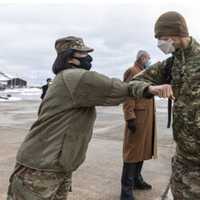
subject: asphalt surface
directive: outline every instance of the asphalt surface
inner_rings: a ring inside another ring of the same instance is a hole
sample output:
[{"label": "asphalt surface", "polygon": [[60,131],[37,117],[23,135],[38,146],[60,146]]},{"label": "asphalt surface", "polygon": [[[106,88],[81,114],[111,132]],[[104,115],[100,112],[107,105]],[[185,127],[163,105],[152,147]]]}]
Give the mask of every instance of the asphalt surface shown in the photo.
[{"label": "asphalt surface", "polygon": [[[123,133],[124,124],[122,111],[120,106],[118,107],[110,107],[98,108],[98,116],[96,121],[94,135],[89,147],[86,160],[82,166],[73,174],[73,191],[69,196],[69,200],[118,200],[120,195],[120,182],[122,166],[122,155]],[[6,199],[6,195],[9,175],[10,175],[14,166],[16,153],[19,146],[23,140],[33,122],[36,118],[39,101],[19,101],[17,102],[0,102],[0,186],[0,200]],[[153,189],[149,191],[135,191],[134,194],[137,200],[160,200],[169,182],[171,170],[170,163],[174,148],[171,130],[166,128],[167,121],[166,106],[164,102],[158,104],[157,114],[158,136],[158,160],[153,160],[145,161],[144,165],[143,174],[146,181],[152,184]],[[172,198],[168,194],[168,200]]]}]

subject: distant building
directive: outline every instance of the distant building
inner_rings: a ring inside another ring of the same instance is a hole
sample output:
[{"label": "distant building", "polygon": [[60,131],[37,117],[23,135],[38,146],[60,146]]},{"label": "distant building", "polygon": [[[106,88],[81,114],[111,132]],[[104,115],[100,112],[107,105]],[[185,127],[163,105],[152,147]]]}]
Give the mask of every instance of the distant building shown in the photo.
[{"label": "distant building", "polygon": [[20,88],[27,87],[27,81],[24,80],[20,78],[15,77],[15,78],[8,75],[2,72],[0,72],[0,90],[8,88]]},{"label": "distant building", "polygon": [[20,88],[27,87],[27,81],[24,80],[19,78],[13,78],[9,80],[8,79],[7,86],[9,88]]},{"label": "distant building", "polygon": [[5,89],[7,86],[8,81],[12,78],[7,75],[1,72],[0,73],[0,89]]},{"label": "distant building", "polygon": [[0,81],[0,90],[4,90],[6,87],[6,85],[1,83]]}]

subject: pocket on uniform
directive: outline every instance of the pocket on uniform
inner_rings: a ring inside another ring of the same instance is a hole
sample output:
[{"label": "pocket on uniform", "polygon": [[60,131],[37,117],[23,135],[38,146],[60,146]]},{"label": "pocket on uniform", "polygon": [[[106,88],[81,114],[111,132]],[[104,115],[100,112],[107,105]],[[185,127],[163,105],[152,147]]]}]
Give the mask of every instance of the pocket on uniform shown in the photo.
[{"label": "pocket on uniform", "polygon": [[65,139],[63,143],[62,149],[59,157],[59,161],[61,165],[64,169],[66,171],[72,171],[74,165],[75,155],[76,157],[77,142],[73,140],[70,139],[70,137],[65,137]]},{"label": "pocket on uniform", "polygon": [[38,195],[31,191],[27,188],[26,187],[23,182],[24,181],[17,176],[14,176],[11,183],[11,194],[17,199],[35,200],[39,200],[44,199],[38,196]]},{"label": "pocket on uniform", "polygon": [[91,135],[86,136],[82,134],[81,136],[81,133],[79,137],[76,137],[76,140],[75,140],[68,135],[66,135],[64,141],[61,153],[60,152],[59,162],[66,172],[70,172],[74,171],[77,167],[79,167],[81,163],[85,160],[85,156],[88,146],[91,136]]}]

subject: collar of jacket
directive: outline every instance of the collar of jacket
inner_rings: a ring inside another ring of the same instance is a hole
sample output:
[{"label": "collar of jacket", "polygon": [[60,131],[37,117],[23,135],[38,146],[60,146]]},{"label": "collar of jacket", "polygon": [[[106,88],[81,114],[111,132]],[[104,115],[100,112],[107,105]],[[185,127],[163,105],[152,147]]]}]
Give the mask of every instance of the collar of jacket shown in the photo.
[{"label": "collar of jacket", "polygon": [[69,69],[76,68],[75,65],[74,65],[70,63],[66,63],[65,65],[65,69]]},{"label": "collar of jacket", "polygon": [[140,64],[136,62],[135,63],[134,67],[138,67],[140,70],[144,70],[144,67]]},{"label": "collar of jacket", "polygon": [[184,48],[178,49],[173,53],[173,56],[178,59],[181,63],[185,63],[188,58],[192,56],[194,56],[200,53],[200,44],[192,37],[191,36],[191,40],[187,48],[183,49]]}]

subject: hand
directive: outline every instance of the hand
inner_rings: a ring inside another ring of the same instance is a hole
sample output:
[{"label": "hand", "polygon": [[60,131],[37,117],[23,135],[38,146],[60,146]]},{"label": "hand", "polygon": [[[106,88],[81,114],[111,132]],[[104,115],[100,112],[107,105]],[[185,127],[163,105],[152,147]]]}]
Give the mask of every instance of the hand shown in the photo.
[{"label": "hand", "polygon": [[173,96],[173,93],[171,85],[167,84],[162,84],[164,85],[151,86],[150,85],[148,89],[149,91],[149,92],[153,94],[162,98],[169,98],[173,100],[176,98]]},{"label": "hand", "polygon": [[127,125],[128,129],[132,132],[130,133],[134,133],[136,130],[136,120],[135,119],[131,119],[126,121],[127,123]]}]

